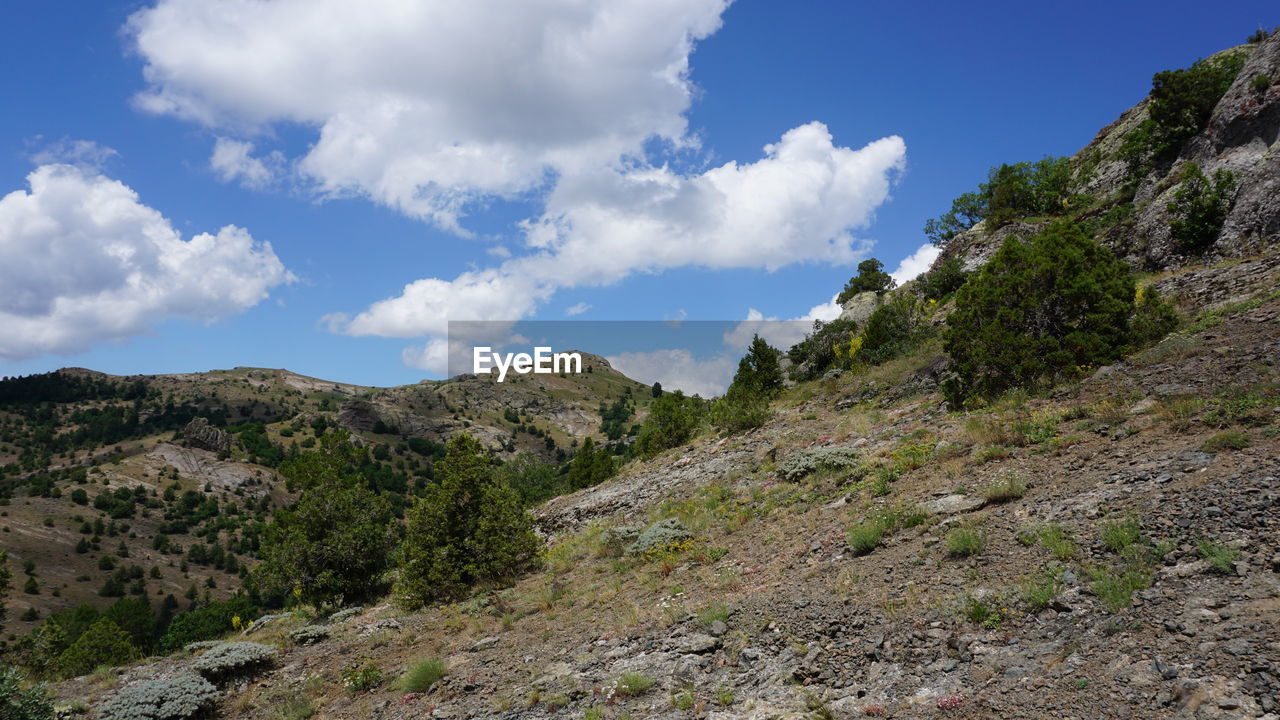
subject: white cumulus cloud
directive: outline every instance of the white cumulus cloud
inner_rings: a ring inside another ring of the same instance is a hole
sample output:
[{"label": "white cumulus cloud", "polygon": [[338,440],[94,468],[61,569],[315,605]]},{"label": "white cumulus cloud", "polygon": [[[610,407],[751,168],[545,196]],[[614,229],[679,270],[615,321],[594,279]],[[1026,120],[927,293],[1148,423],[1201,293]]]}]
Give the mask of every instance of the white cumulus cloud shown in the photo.
[{"label": "white cumulus cloud", "polygon": [[249,142],[220,137],[216,141],[210,160],[210,167],[223,182],[239,181],[243,186],[252,189],[264,189],[276,182],[285,164],[285,157],[278,151],[274,151],[263,157],[253,156],[254,145]]},{"label": "white cumulus cloud", "polygon": [[749,164],[728,163],[695,176],[682,176],[662,167],[625,171],[603,170],[557,188],[549,200],[547,213],[526,227],[531,253],[509,259],[497,267],[464,273],[452,280],[428,278],[407,285],[398,296],[378,302],[351,319],[337,314],[331,318],[333,328],[350,334],[407,337],[440,333],[446,319],[502,320],[526,317],[559,288],[605,285],[637,272],[653,272],[690,265],[711,268],[777,268],[800,262],[850,263],[865,253],[865,245],[851,231],[869,223],[876,208],[886,200],[893,180],[905,162],[905,146],[898,136],[878,140],[858,150],[836,146],[822,123],[811,123],[787,132],[778,143],[766,146],[764,158]]},{"label": "white cumulus cloud", "polygon": [[889,274],[900,285],[914,279],[928,270],[940,255],[941,249],[935,245],[926,243],[918,248],[915,252],[901,261],[896,270]]},{"label": "white cumulus cloud", "polygon": [[660,382],[664,390],[681,390],[690,395],[697,394],[703,397],[713,397],[722,394],[731,382],[738,363],[738,359],[723,355],[699,359],[686,349],[662,349],[646,352],[628,352],[606,357],[613,368],[632,379],[645,384]]},{"label": "white cumulus cloud", "polygon": [[685,114],[695,90],[687,75],[693,44],[717,30],[729,0],[520,0],[364,0],[162,0],[132,16],[126,30],[142,59],[148,88],[134,99],[142,110],[182,117],[209,127],[248,136],[283,122],[317,128],[319,136],[299,167],[325,195],[357,194],[455,229],[468,201],[481,196],[518,194],[543,185],[549,173],[570,173],[616,162],[621,157],[640,154],[646,140],[657,137],[678,145],[687,143]]},{"label": "white cumulus cloud", "polygon": [[15,360],[43,353],[77,353],[100,341],[121,340],[144,332],[152,325],[174,315],[208,322],[242,311],[266,298],[270,288],[293,279],[267,243],[255,241],[245,229],[229,225],[213,234],[201,233],[186,241],[158,211],[141,203],[132,189],[91,169],[67,164],[42,165],[26,176],[30,190],[16,190],[0,199],[0,325],[0,359]]}]

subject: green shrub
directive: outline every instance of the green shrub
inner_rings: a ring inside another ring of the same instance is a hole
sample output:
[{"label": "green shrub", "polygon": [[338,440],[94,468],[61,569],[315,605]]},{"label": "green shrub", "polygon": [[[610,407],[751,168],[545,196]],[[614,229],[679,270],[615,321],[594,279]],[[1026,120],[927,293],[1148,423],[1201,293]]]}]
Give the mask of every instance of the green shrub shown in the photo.
[{"label": "green shrub", "polygon": [[16,667],[6,666],[0,669],[0,718],[7,720],[52,720],[54,713],[51,696],[43,685],[27,686],[26,680]]},{"label": "green shrub", "polygon": [[953,361],[954,376],[943,385],[950,405],[958,407],[971,397],[992,397],[1010,388],[1027,388],[1115,360],[1130,339],[1128,320],[1134,309],[1134,283],[1128,268],[1108,250],[1089,239],[1077,226],[1067,221],[1055,221],[1028,242],[1010,236],[980,272],[957,292],[955,311],[948,316],[945,348]]},{"label": "green shrub", "polygon": [[942,216],[927,221],[923,231],[935,245],[944,246],[956,235],[970,228],[979,221],[988,220],[988,229],[994,229],[1018,217],[1059,215],[1069,208],[1072,198],[1069,191],[1072,170],[1068,158],[1046,157],[1036,162],[1022,162],[1011,165],[1005,164],[990,169],[987,182],[980,184],[978,191],[965,193],[954,200],[950,210]]},{"label": "green shrub", "polygon": [[105,703],[99,711],[100,720],[186,720],[202,716],[213,707],[219,695],[217,689],[205,679],[195,674],[186,673],[169,678],[138,683],[126,687]]},{"label": "green shrub", "polygon": [[1145,173],[1153,162],[1175,156],[1187,141],[1206,127],[1218,102],[1231,85],[1246,59],[1244,53],[1229,53],[1214,59],[1199,60],[1186,69],[1162,71],[1154,75],[1149,96],[1148,117],[1125,136],[1120,153],[1135,174]]},{"label": "green shrub", "polygon": [[369,490],[363,479],[350,470],[363,460],[362,449],[354,448],[341,433],[327,433],[322,437],[319,449],[285,463],[286,476],[305,487],[295,506],[276,512],[275,522],[268,525],[262,543],[263,562],[252,570],[252,584],[265,592],[293,596],[301,601],[317,605],[337,604],[378,594],[384,588],[379,579],[388,567],[390,553],[396,538],[393,509],[388,499]]},{"label": "green shrub", "polygon": [[1198,551],[1202,558],[1206,560],[1211,570],[1223,574],[1235,574],[1234,564],[1239,555],[1238,551],[1208,537],[1197,539],[1196,546]]},{"label": "green shrub", "polygon": [[86,674],[103,665],[110,666],[123,665],[140,658],[141,654],[128,635],[109,619],[104,617],[99,619],[91,626],[68,648],[58,658],[57,665],[65,676],[72,677]]},{"label": "green shrub", "polygon": [[888,528],[879,518],[867,518],[851,527],[847,533],[847,543],[855,555],[866,555],[875,549],[883,539]]},{"label": "green shrub", "polygon": [[651,524],[637,535],[635,540],[625,550],[626,554],[633,555],[647,555],[664,552],[676,548],[693,536],[677,518],[668,518]]},{"label": "green shrub", "polygon": [[398,684],[399,688],[406,692],[415,692],[420,693],[425,692],[435,683],[447,674],[447,664],[442,660],[433,658],[417,662],[410,666],[401,677]]},{"label": "green shrub", "polygon": [[917,279],[917,290],[921,296],[927,300],[941,301],[953,294],[967,281],[971,273],[965,271],[963,262],[958,256],[948,257],[934,268]]},{"label": "green shrub", "polygon": [[741,359],[735,376],[725,395],[712,406],[710,418],[713,425],[728,433],[744,431],[763,425],[772,415],[768,402],[779,393],[783,386],[783,378],[780,367],[780,353],[756,334],[746,355]]},{"label": "green shrub", "polygon": [[243,596],[236,596],[225,601],[211,603],[204,607],[175,616],[166,633],[161,639],[160,645],[163,650],[170,651],[183,647],[190,643],[220,638],[234,629],[233,618],[239,617],[242,623],[246,623],[257,617],[259,611],[248,598]]},{"label": "green shrub", "polygon": [[956,557],[971,557],[979,554],[984,550],[986,542],[985,536],[980,532],[970,528],[959,527],[950,531],[946,536],[945,543],[947,554]]},{"label": "green shrub", "polygon": [[1136,298],[1134,312],[1130,322],[1132,349],[1140,349],[1156,344],[1179,326],[1182,320],[1174,306],[1161,295],[1156,287],[1148,285],[1138,290]]},{"label": "green shrub", "polygon": [[837,297],[837,303],[842,304],[854,296],[863,292],[874,292],[878,294],[883,294],[894,286],[895,282],[889,274],[883,272],[883,263],[875,258],[871,258],[858,263],[858,275],[849,280]]},{"label": "green shrub", "polygon": [[133,644],[144,652],[153,647],[155,641],[156,625],[154,613],[149,603],[141,598],[122,598],[109,607],[102,615],[109,619],[128,634]]},{"label": "green shrub", "polygon": [[340,676],[342,684],[348,693],[352,695],[362,692],[366,692],[379,687],[385,682],[385,675],[378,665],[370,659],[341,670]]},{"label": "green shrub", "polygon": [[445,456],[435,465],[436,484],[429,485],[406,513],[404,538],[397,553],[398,574],[393,590],[398,602],[407,607],[414,608],[434,599],[458,596],[477,583],[500,583],[529,566],[536,558],[540,542],[533,530],[533,521],[514,491],[495,477],[488,453],[475,439],[464,433],[450,437]]},{"label": "green shrub", "polygon": [[1076,549],[1075,545],[1062,527],[1058,525],[1052,524],[1040,528],[1037,534],[1037,538],[1056,560],[1067,560],[1074,556]]},{"label": "green shrub", "polygon": [[1260,25],[1255,31],[1248,36],[1246,42],[1250,44],[1256,44],[1264,42],[1269,38],[1271,32]]},{"label": "green shrub", "polygon": [[1250,438],[1245,432],[1237,430],[1231,430],[1219,433],[1205,440],[1201,448],[1205,452],[1215,453],[1227,450],[1240,450],[1250,446]]},{"label": "green shrub", "polygon": [[872,312],[860,337],[860,344],[850,358],[853,362],[869,365],[878,365],[914,351],[929,335],[931,329],[918,296],[907,292],[898,292],[884,302]]},{"label": "green shrub", "polygon": [[1219,233],[1231,206],[1237,184],[1236,175],[1230,171],[1222,169],[1215,171],[1211,179],[1206,177],[1195,163],[1187,163],[1183,169],[1180,185],[1167,207],[1170,217],[1170,235],[1181,250],[1189,252],[1197,252],[1211,245]]},{"label": "green shrub", "polygon": [[840,359],[836,348],[846,346],[857,336],[858,325],[855,321],[848,319],[837,319],[827,322],[816,320],[812,330],[805,339],[790,348],[786,355],[793,365],[790,373],[792,378],[799,381],[812,380],[819,377],[830,368],[837,364]]},{"label": "green shrub", "polygon": [[192,667],[197,673],[213,682],[221,682],[233,677],[252,675],[271,665],[274,661],[275,655],[274,649],[262,644],[250,642],[232,642],[219,644],[207,650],[192,663]]},{"label": "green shrub", "polygon": [[705,412],[706,403],[699,398],[686,396],[679,390],[662,395],[651,403],[649,410],[649,414],[641,427],[635,445],[636,452],[643,457],[651,458],[665,450],[683,445],[693,438]]},{"label": "green shrub", "polygon": [[1259,74],[1251,79],[1249,86],[1251,91],[1256,94],[1264,94],[1270,87],[1272,83],[1271,77],[1266,74]]}]

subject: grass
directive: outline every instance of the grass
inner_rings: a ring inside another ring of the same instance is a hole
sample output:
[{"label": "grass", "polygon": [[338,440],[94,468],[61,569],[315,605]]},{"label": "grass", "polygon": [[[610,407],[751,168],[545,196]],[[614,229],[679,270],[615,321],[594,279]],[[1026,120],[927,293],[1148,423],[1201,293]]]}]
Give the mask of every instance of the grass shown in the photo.
[{"label": "grass", "polygon": [[927,515],[914,506],[899,505],[871,515],[849,529],[846,538],[849,546],[855,555],[865,555],[875,549],[882,541],[885,536],[899,529],[918,526],[927,520]]},{"label": "grass", "polygon": [[730,707],[735,701],[735,695],[732,689],[728,688],[721,688],[715,692],[715,702],[722,707]]},{"label": "grass", "polygon": [[641,673],[631,672],[624,673],[617,679],[615,689],[616,694],[621,697],[633,697],[638,696],[646,692],[653,687],[655,681],[650,677]]},{"label": "grass", "polygon": [[447,674],[447,664],[441,659],[433,658],[417,662],[410,666],[401,677],[398,684],[401,689],[407,692],[425,692],[435,683]]},{"label": "grass", "polygon": [[1073,557],[1076,551],[1075,545],[1062,527],[1056,524],[1050,524],[1039,528],[1036,534],[1039,541],[1051,554],[1057,560],[1064,561]]},{"label": "grass", "polygon": [[1021,587],[1021,595],[1024,602],[1031,611],[1038,611],[1046,608],[1064,591],[1064,584],[1061,578],[1061,570],[1047,567],[1023,583]]},{"label": "grass", "polygon": [[1093,580],[1092,588],[1095,595],[1113,612],[1117,612],[1132,605],[1132,592],[1150,587],[1150,572],[1144,568],[1131,566],[1120,570],[1101,568],[1095,568],[1089,572]]},{"label": "grass", "polygon": [[727,622],[730,614],[727,606],[723,604],[718,603],[710,606],[701,611],[698,616],[699,621],[704,628],[709,628],[716,622]]},{"label": "grass", "polygon": [[1208,537],[1197,539],[1196,546],[1198,551],[1202,558],[1206,560],[1211,570],[1223,574],[1235,574],[1234,564],[1239,554],[1237,550]]},{"label": "grass", "polygon": [[674,708],[682,710],[689,710],[693,708],[696,699],[693,690],[685,689],[673,694],[671,699],[671,703]]},{"label": "grass", "polygon": [[1101,539],[1104,546],[1109,550],[1118,554],[1124,554],[1130,547],[1141,543],[1141,527],[1137,520],[1130,518],[1107,522],[1101,529]]},{"label": "grass", "polygon": [[978,598],[967,595],[962,612],[971,623],[982,626],[988,629],[997,629],[1003,621],[1003,617],[999,609]]},{"label": "grass", "polygon": [[1011,473],[1006,473],[982,489],[981,494],[988,503],[1003,503],[1023,497],[1027,489],[1026,482],[1018,475]]},{"label": "grass", "polygon": [[1205,440],[1201,447],[1203,452],[1215,453],[1227,450],[1239,450],[1249,447],[1251,443],[1249,436],[1244,431],[1234,430],[1229,430],[1217,434]]},{"label": "grass", "polygon": [[950,531],[946,537],[945,544],[948,555],[955,557],[969,557],[978,555],[984,550],[986,543],[984,534],[971,528],[959,527]]}]

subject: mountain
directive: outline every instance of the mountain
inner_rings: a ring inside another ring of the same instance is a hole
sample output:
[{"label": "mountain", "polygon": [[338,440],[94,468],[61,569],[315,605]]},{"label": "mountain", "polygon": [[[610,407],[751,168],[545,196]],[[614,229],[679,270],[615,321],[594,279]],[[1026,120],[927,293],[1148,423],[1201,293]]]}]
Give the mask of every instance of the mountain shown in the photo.
[{"label": "mountain", "polygon": [[[1075,157],[1003,167],[929,227],[945,246],[933,272],[873,299],[863,322],[822,327],[793,351],[806,375],[771,397],[767,409],[735,407],[733,389],[706,414],[693,436],[626,459],[617,475],[530,508],[545,542],[537,566],[449,601],[409,610],[390,596],[345,609],[296,605],[255,618],[221,618],[206,643],[54,684],[58,701],[108,717],[136,717],[149,697],[175,699],[173,717],[278,718],[855,718],[1277,718],[1280,643],[1280,214],[1274,190],[1280,181],[1280,32],[1157,79],[1151,97],[1126,112]],[[39,492],[79,485],[64,469],[90,455],[102,460],[85,484],[127,472],[149,497],[164,484],[145,463],[166,445],[230,476],[333,423],[348,427],[382,464],[368,474],[395,495],[395,475],[429,471],[439,440],[462,429],[482,437],[500,457],[591,433],[591,410],[631,393],[642,439],[706,409],[670,400],[655,404],[646,389],[599,365],[589,375],[500,387],[475,377],[385,390],[339,386],[278,371],[243,369],[197,376],[38,385],[48,401],[7,404],[3,450],[12,459],[10,512],[24,508],[22,534],[38,532],[41,509],[59,507]],[[1126,262],[1119,286],[1168,323],[1151,337],[1097,350],[1115,359],[969,401],[950,403],[949,383],[963,370],[943,349],[956,343],[948,322],[991,276],[1000,249],[1033,238],[1076,238],[1076,228]],[[257,496],[276,508],[294,498],[267,465],[228,492],[209,486],[217,508]],[[107,407],[138,408],[111,427],[156,429],[145,437],[97,431],[69,450],[49,440],[92,425]],[[177,424],[214,450],[177,447]],[[194,407],[213,418],[193,425],[180,409]],[[246,523],[220,537],[244,546]],[[203,482],[178,469],[182,488]],[[1157,294],[1177,309],[1151,310]]]},{"label": "mountain", "polygon": [[253,563],[258,534],[272,511],[295,498],[278,473],[280,463],[314,445],[318,435],[333,427],[345,429],[371,450],[371,475],[399,491],[429,479],[431,462],[449,436],[464,431],[478,438],[501,459],[528,452],[551,461],[565,461],[583,438],[600,435],[601,405],[630,397],[641,421],[651,390],[613,370],[605,359],[585,353],[583,374],[510,376],[499,386],[490,374],[390,388],[374,388],[316,379],[284,370],[252,368],[153,376],[114,376],[74,367],[43,375],[0,380],[0,515],[5,523],[1,544],[14,568],[33,561],[39,593],[16,592],[9,600],[6,631],[21,636],[53,613],[85,604],[106,607],[118,597],[144,593],[157,598],[194,594],[226,597],[241,588],[242,570]]}]

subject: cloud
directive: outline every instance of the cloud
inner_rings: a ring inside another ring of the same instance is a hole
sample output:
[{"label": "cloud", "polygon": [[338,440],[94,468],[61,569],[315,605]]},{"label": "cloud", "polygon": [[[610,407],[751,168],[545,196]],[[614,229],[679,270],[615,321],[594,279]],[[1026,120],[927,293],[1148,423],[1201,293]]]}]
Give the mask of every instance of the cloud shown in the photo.
[{"label": "cloud", "polygon": [[592,306],[585,302],[579,302],[565,309],[565,315],[571,317],[583,314],[589,310]]},{"label": "cloud", "polygon": [[285,164],[285,157],[278,151],[274,151],[263,158],[253,157],[254,144],[247,142],[218,137],[210,161],[210,167],[222,182],[239,181],[242,186],[257,190],[265,189],[276,182]]},{"label": "cloud", "polygon": [[17,190],[0,199],[0,325],[0,359],[14,360],[46,353],[75,353],[103,341],[118,341],[145,332],[150,326],[174,315],[209,322],[248,309],[268,296],[269,289],[293,279],[267,243],[255,241],[245,229],[228,225],[215,234],[201,233],[186,241],[158,211],[140,203],[137,194],[124,184],[89,169],[67,164],[42,165],[26,176],[30,190]]},{"label": "cloud", "polygon": [[903,259],[896,270],[889,274],[900,286],[926,272],[940,255],[941,249],[935,245],[926,243],[918,248],[913,254]]},{"label": "cloud", "polygon": [[865,243],[855,238],[851,230],[869,223],[905,162],[905,146],[898,136],[880,139],[858,150],[835,146],[825,125],[810,123],[787,132],[779,142],[765,147],[762,159],[745,165],[731,162],[698,175],[682,176],[666,168],[603,170],[563,181],[550,197],[546,214],[526,225],[526,240],[531,252],[485,270],[468,271],[449,281],[433,277],[408,284],[399,295],[379,302],[352,318],[333,315],[333,329],[355,335],[410,337],[438,333],[446,319],[498,320],[524,318],[561,288],[608,285],[637,272],[654,272],[691,265],[714,269],[763,268],[770,270],[801,262],[850,263],[865,254]]},{"label": "cloud", "polygon": [[648,352],[634,352],[611,355],[606,358],[613,368],[632,379],[645,384],[660,382],[665,390],[681,390],[690,395],[697,394],[703,397],[719,396],[729,386],[739,361],[726,355],[699,359],[686,349],[662,349]]},{"label": "cloud", "polygon": [[65,138],[48,144],[28,157],[35,165],[68,164],[87,169],[101,170],[112,159],[120,155],[115,149],[90,141]]},{"label": "cloud", "polygon": [[484,196],[512,196],[544,186],[550,174],[570,174],[643,154],[644,143],[655,137],[677,146],[689,144],[685,115],[696,90],[689,79],[689,57],[696,42],[717,30],[729,0],[620,0],[603,4],[578,0],[473,0],[463,3],[440,0],[163,0],[132,15],[125,30],[143,61],[147,89],[135,97],[136,106],[148,112],[177,116],[242,139],[270,132],[274,124],[295,124],[317,129],[317,139],[298,166],[320,195],[360,195],[462,233],[458,222],[469,202]]}]

